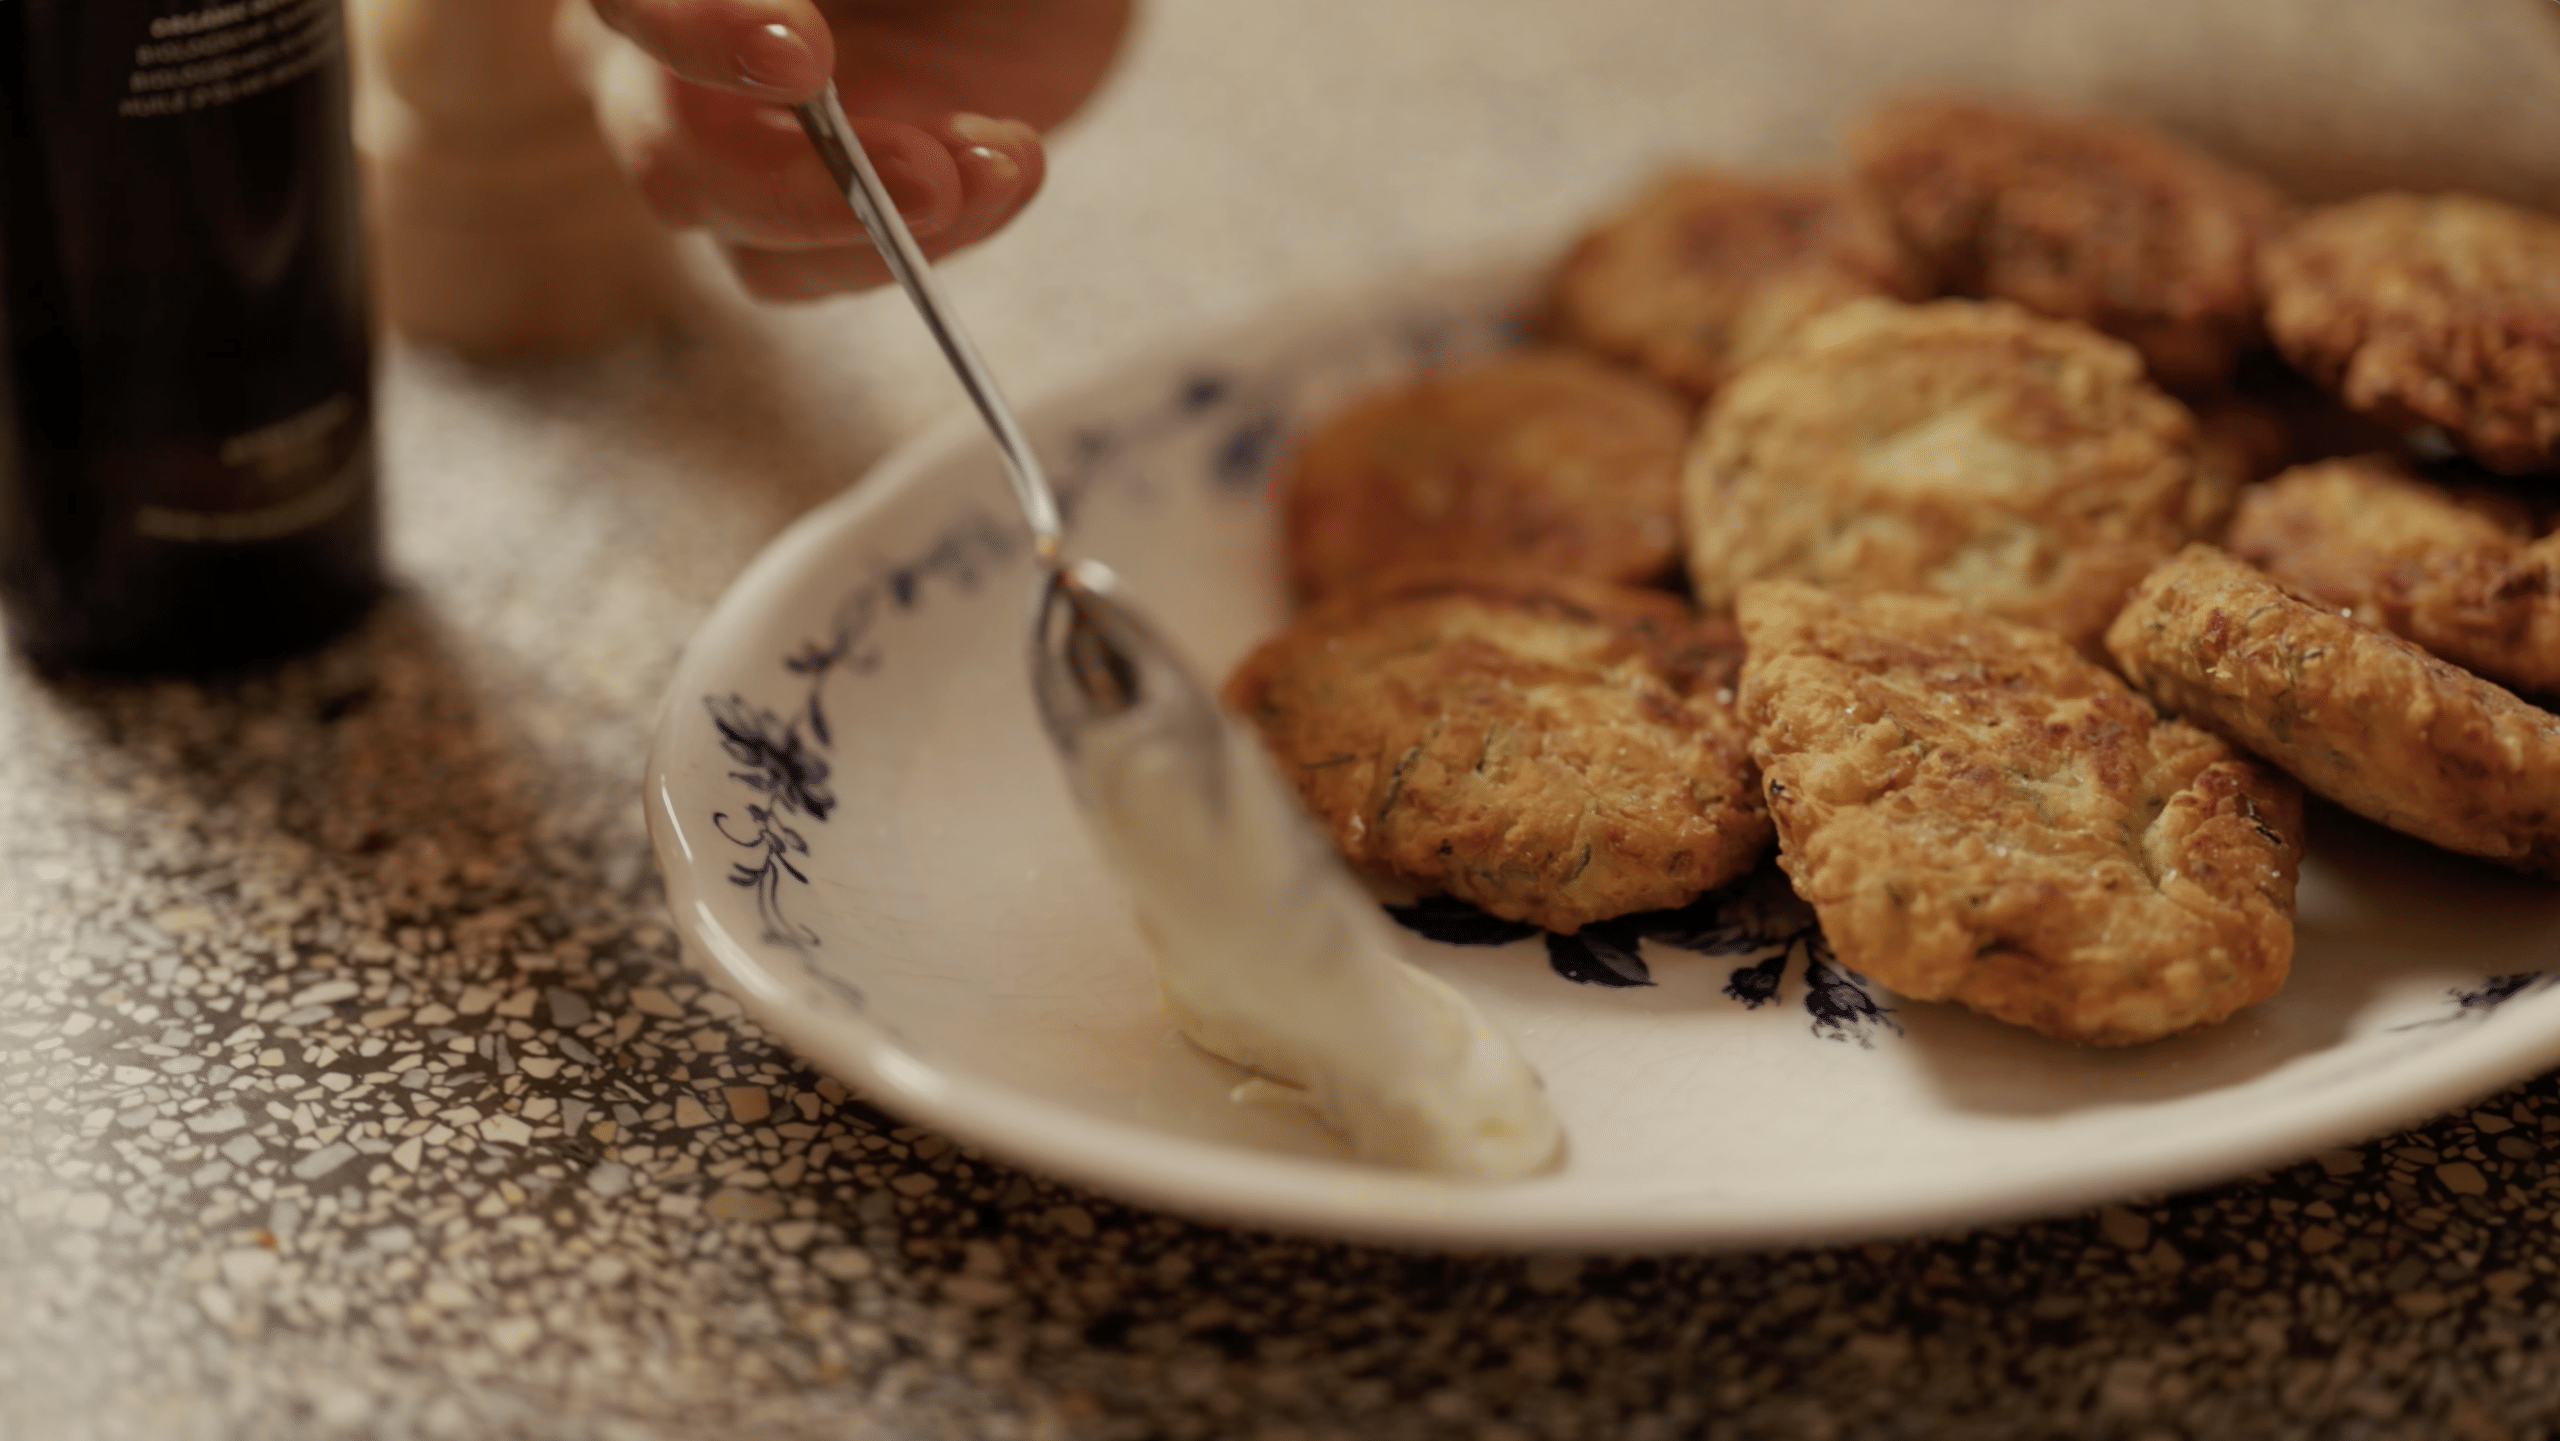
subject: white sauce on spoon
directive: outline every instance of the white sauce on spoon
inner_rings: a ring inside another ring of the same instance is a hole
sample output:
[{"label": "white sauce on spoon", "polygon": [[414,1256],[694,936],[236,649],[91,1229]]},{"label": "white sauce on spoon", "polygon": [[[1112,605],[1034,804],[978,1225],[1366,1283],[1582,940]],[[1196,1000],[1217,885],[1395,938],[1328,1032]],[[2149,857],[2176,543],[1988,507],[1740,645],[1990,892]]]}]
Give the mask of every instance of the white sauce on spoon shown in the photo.
[{"label": "white sauce on spoon", "polygon": [[1262,1077],[1238,1088],[1238,1100],[1269,1098],[1274,1089],[1309,1106],[1366,1160],[1459,1175],[1501,1179],[1536,1173],[1557,1161],[1564,1135],[1539,1079],[1511,1041],[1454,988],[1396,956],[1392,926],[1309,821],[1253,737],[1221,716],[1216,746],[1166,733],[1189,717],[1168,718],[1162,707],[1140,706],[1081,727],[1066,762],[1097,841],[1126,884],[1156,957],[1160,991],[1174,1023],[1193,1043]]}]

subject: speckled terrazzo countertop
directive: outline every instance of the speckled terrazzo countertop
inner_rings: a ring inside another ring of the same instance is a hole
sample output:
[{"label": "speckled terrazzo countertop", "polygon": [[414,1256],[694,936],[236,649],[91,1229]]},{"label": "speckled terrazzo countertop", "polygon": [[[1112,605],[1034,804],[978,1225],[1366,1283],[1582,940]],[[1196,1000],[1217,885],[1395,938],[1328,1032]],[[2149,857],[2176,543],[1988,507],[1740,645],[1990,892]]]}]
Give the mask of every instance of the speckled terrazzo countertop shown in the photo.
[{"label": "speckled terrazzo countertop", "polygon": [[[0,1437],[1085,1437],[2266,1436],[2528,1438],[2560,1424],[2560,1085],[2548,1075],[2402,1134],[2196,1192],[2017,1225],[1836,1248],[1725,1255],[1469,1256],[1365,1248],[1196,1226],[1014,1170],[888,1116],[784,1051],[682,966],[651,867],[635,789],[656,701],[678,648],[730,578],[781,527],[957,401],[900,303],[886,297],[757,314],[712,288],[666,336],[584,360],[495,369],[393,345],[382,382],[396,594],[354,635],[274,672],[218,683],[105,684],[0,671]],[[2277,171],[2303,190],[2461,182],[2560,205],[2560,14],[2547,0],[1913,4],[1303,0],[1283,7],[1158,0],[1114,89],[1060,147],[1051,192],[1019,230],[949,273],[986,349],[1020,392],[1068,381],[1167,338],[1380,274],[1551,239],[1670,156],[1821,162],[1842,112],[1885,84],[1948,81],[2144,109]]]}]

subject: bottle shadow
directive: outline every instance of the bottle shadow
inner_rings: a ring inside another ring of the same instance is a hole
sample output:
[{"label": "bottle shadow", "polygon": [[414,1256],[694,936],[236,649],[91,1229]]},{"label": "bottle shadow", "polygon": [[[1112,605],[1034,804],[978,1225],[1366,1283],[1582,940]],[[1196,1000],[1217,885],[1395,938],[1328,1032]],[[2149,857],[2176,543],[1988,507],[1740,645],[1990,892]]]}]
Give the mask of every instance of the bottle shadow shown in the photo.
[{"label": "bottle shadow", "polygon": [[479,917],[522,910],[528,877],[546,869],[538,853],[562,824],[541,799],[567,777],[538,775],[543,765],[499,719],[434,612],[415,595],[395,589],[349,631],[311,653],[262,667],[184,678],[107,678],[26,672],[33,684],[18,706],[51,712],[44,771],[61,790],[28,802],[109,830],[108,845],[137,864],[184,874],[191,897],[237,914],[240,930],[264,930],[286,950],[334,950],[361,937],[388,938],[404,925],[466,929]]}]

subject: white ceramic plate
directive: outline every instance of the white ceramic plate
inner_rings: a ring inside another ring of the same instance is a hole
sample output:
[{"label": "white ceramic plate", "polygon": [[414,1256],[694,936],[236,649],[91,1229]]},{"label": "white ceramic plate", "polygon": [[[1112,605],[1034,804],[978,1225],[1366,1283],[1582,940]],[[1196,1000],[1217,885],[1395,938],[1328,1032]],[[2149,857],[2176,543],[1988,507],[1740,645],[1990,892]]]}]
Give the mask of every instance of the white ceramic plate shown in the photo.
[{"label": "white ceramic plate", "polygon": [[[992,447],[958,425],[914,444],[784,536],[742,576],[686,651],[664,704],[646,784],[656,849],[691,959],[794,1047],[893,1110],[1023,1165],[1200,1217],[1347,1236],[1457,1245],[1614,1248],[1770,1244],[1892,1234],[2048,1212],[2228,1177],[2381,1131],[2485,1094],[2560,1060],[2560,894],[2319,811],[2303,879],[2298,960],[2283,994],[2206,1033],[2122,1052],[2067,1048],[1942,1005],[1907,1003],[1841,972],[1783,914],[1705,905],[1682,937],[1460,946],[1408,935],[1410,956],[1471,995],[1541,1069],[1570,1134],[1562,1169],[1522,1184],[1461,1183],[1361,1165],[1304,1115],[1229,1103],[1239,1073],[1183,1044],[1159,1012],[1148,954],[1072,808],[1027,696],[1024,644],[1032,571]],[[1508,335],[1524,272],[1497,269],[1360,295],[1131,366],[1105,382],[1025,408],[1028,426],[1071,504],[1077,548],[1110,562],[1213,679],[1283,618],[1271,520],[1278,459],[1311,419],[1388,377],[1485,350]]]}]

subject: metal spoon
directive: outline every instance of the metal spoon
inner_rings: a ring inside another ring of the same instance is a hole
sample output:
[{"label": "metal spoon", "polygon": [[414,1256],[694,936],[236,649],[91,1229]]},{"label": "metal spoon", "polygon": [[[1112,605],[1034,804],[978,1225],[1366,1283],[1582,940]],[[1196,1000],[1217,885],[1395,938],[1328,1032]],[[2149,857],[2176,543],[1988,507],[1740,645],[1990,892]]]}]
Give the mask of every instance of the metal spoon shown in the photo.
[{"label": "metal spoon", "polygon": [[1061,751],[1071,751],[1082,728],[1096,719],[1121,714],[1159,693],[1170,708],[1206,719],[1168,731],[1205,750],[1223,741],[1215,706],[1157,631],[1121,598],[1117,577],[1097,561],[1066,562],[1061,512],[1034,450],[935,277],[853,131],[831,83],[821,97],[791,108],[901,287],[909,296],[993,436],[1031,535],[1041,573],[1032,636],[1032,675],[1043,723]]}]

